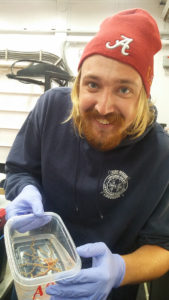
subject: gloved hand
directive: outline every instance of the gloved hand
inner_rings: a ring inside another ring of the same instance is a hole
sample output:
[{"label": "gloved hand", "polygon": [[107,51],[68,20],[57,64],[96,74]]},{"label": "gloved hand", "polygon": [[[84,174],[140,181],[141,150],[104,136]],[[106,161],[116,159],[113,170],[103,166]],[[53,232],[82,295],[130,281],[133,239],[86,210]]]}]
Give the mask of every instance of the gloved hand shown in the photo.
[{"label": "gloved hand", "polygon": [[48,286],[46,289],[46,293],[53,296],[49,300],[62,300],[60,299],[73,300],[77,299],[82,300],[105,300],[109,294],[112,288],[116,288],[119,287],[124,277],[125,271],[125,263],[123,259],[120,255],[111,253],[108,247],[102,242],[97,242],[99,243],[87,244],[77,248],[79,255],[83,257],[92,257],[92,268],[83,269],[74,277],[59,281],[54,285]]},{"label": "gloved hand", "polygon": [[24,187],[20,194],[6,207],[6,220],[14,216],[21,216],[17,218],[16,219],[16,223],[15,221],[13,229],[14,228],[23,233],[24,232],[37,228],[44,225],[50,221],[51,217],[49,216],[44,215],[44,211],[42,201],[42,197],[40,193],[36,187],[32,185],[26,185],[28,186]]}]

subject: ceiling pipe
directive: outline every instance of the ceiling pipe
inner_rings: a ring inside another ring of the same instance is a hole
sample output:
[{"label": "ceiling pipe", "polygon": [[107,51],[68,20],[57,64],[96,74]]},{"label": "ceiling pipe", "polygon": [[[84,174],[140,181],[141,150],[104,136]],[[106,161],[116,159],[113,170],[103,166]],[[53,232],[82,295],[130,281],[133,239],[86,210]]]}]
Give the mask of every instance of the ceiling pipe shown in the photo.
[{"label": "ceiling pipe", "polygon": [[165,22],[169,16],[169,0],[167,0],[167,1],[164,8],[162,12],[162,17]]}]

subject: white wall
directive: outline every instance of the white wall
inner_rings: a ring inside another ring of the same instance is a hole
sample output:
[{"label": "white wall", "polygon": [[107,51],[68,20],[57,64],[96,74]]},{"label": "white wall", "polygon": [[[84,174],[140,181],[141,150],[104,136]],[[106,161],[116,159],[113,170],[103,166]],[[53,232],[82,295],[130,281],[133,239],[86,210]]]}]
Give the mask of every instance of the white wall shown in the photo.
[{"label": "white wall", "polygon": [[155,67],[155,73],[151,91],[152,98],[158,110],[158,121],[161,123],[166,123],[169,128],[169,69],[164,68],[162,67],[163,61],[163,56],[169,56],[169,45],[167,46],[163,46],[162,50],[155,56],[155,64],[154,69]]},{"label": "white wall", "polygon": [[[131,8],[140,7],[146,9],[156,18],[161,32],[169,32],[169,23],[163,21],[161,16],[163,7],[159,5],[160,0],[68,0],[25,0],[0,0],[0,51],[4,49],[22,51],[44,51],[51,52],[59,56],[63,56],[63,49],[65,45],[66,60],[73,73],[76,75],[77,66],[81,53],[86,42],[92,38],[91,34],[97,31],[102,20],[120,10]],[[33,85],[27,85],[11,79],[7,79],[6,74],[10,72],[9,65],[13,62],[0,60],[0,163],[5,161],[14,138],[27,115],[35,104],[39,96],[45,90],[41,87]],[[152,87],[152,97],[158,109],[158,122],[169,124],[169,71],[165,70],[162,65],[162,61],[163,55],[169,55],[169,45],[164,47],[155,57],[155,75]],[[77,32],[81,32],[81,34],[77,35]],[[71,35],[67,35],[68,31]],[[76,32],[76,36],[72,34]]]}]

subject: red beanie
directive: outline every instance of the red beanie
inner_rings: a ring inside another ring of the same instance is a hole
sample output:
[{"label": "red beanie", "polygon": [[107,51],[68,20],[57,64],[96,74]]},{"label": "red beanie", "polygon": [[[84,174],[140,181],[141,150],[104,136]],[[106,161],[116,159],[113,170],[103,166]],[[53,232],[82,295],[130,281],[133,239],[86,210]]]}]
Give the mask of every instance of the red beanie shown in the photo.
[{"label": "red beanie", "polygon": [[148,96],[150,95],[150,89],[153,77],[153,57],[161,48],[161,43],[160,36],[156,21],[153,18],[148,12],[142,9],[129,9],[131,10],[126,10],[104,20],[100,27],[99,31],[96,35],[86,46],[84,50],[79,64],[78,69],[80,68],[84,60],[88,57],[95,54],[99,54],[110,58],[115,59],[123,63],[131,65],[141,76]]}]

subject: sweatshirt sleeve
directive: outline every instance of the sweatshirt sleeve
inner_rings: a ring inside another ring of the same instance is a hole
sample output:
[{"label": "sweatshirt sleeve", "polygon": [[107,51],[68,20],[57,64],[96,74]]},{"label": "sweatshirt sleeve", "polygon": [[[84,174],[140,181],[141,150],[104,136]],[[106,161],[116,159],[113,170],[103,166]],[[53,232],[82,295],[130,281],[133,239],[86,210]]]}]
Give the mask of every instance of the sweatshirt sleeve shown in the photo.
[{"label": "sweatshirt sleeve", "polygon": [[139,239],[139,245],[151,244],[152,245],[157,245],[166,249],[169,250],[169,187],[168,185],[166,189],[161,199],[161,200],[153,213],[140,232]]},{"label": "sweatshirt sleeve", "polygon": [[45,104],[45,96],[43,94],[37,102],[35,107],[29,114],[23,125],[17,135],[7,158],[5,167],[6,173],[5,187],[6,199],[13,200],[21,191],[26,185],[31,184],[35,186],[41,191],[41,133],[43,129],[44,108]]}]

